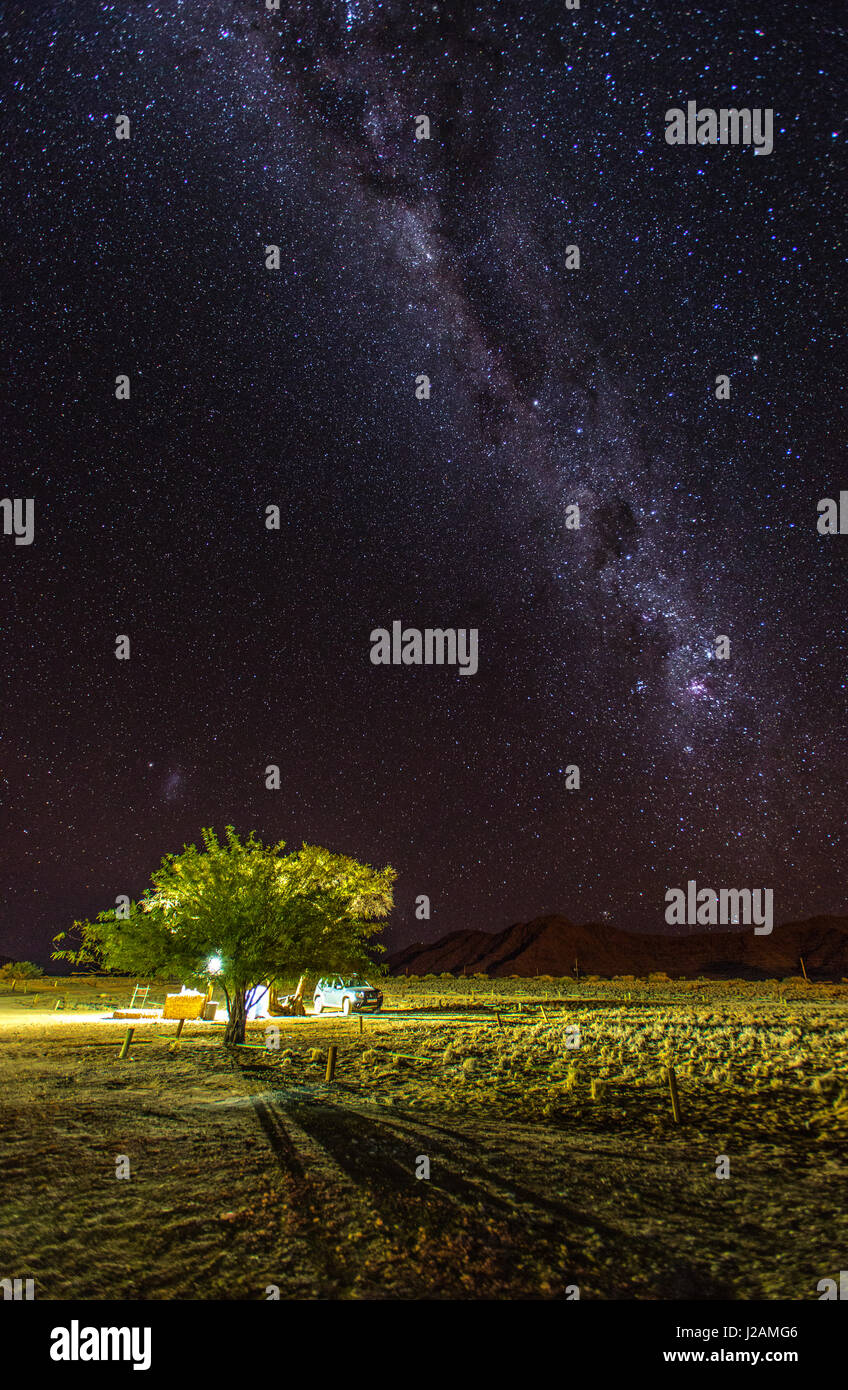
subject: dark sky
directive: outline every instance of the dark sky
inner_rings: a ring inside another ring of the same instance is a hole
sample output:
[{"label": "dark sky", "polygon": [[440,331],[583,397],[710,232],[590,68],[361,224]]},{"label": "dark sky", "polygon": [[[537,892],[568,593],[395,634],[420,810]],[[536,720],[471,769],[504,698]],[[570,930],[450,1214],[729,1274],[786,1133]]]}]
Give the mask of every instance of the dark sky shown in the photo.
[{"label": "dark sky", "polygon": [[[843,5],[585,2],[581,5],[344,0],[264,7],[263,0],[174,0],[164,4],[25,1],[5,6],[2,242],[8,363],[0,381],[4,441],[0,496],[36,499],[34,544],[1,534],[0,952],[44,959],[53,932],[141,890],[163,854],[226,822],[296,846],[306,839],[399,871],[391,945],[559,910],[574,918],[661,931],[667,886],[773,886],[776,921],[844,910],[848,537],[818,535],[817,501],[848,488],[843,349],[846,41]],[[666,144],[665,111],[687,103],[774,109],[774,151]],[[369,633],[392,624],[479,629],[479,671],[371,664]],[[730,375],[731,400],[715,400],[716,374]],[[417,895],[431,897],[431,921],[414,920]],[[416,115],[431,117],[431,140],[414,139]],[[131,376],[131,400],[115,400],[117,374]],[[265,790],[264,769],[279,764],[282,789]],[[130,116],[130,140],[114,139],[116,114]],[[131,637],[130,661],[115,660],[116,635]],[[731,637],[731,659],[714,659],[717,634]],[[414,398],[418,373],[431,377],[431,400]],[[281,246],[281,269],[265,269],[267,244]],[[267,505],[281,507],[281,530],[264,528]],[[565,790],[567,765],[580,766],[581,790]],[[581,506],[581,530],[566,528],[567,505]],[[582,266],[567,270],[567,246],[577,244]]]}]

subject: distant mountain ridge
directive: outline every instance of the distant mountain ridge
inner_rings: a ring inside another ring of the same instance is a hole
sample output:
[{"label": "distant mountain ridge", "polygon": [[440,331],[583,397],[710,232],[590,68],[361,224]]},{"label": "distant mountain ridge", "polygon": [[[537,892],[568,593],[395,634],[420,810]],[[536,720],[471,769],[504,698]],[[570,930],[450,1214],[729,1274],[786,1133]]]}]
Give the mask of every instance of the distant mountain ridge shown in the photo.
[{"label": "distant mountain ridge", "polygon": [[809,975],[838,980],[848,976],[848,918],[823,916],[776,926],[770,935],[756,936],[752,926],[736,930],[679,936],[637,935],[605,923],[575,924],[562,915],[555,914],[512,925],[498,932],[471,930],[453,932],[434,942],[409,946],[387,956],[390,974],[464,974],[483,973],[495,977],[545,974],[560,977],[574,974],[575,960],[580,974],[639,976],[661,971],[673,976],[715,975],[722,977],[772,978],[801,974],[801,958]]}]

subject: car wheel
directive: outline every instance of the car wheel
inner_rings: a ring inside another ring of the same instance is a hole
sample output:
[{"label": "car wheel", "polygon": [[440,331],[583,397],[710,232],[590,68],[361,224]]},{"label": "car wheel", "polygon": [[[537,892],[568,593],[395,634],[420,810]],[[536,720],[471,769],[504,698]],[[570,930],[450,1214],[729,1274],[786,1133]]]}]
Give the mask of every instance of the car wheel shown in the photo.
[{"label": "car wheel", "polygon": [[315,1015],[319,1015],[322,1013],[323,1005],[323,1001],[319,998],[314,1000],[314,1011]]},{"label": "car wheel", "polygon": [[351,1001],[349,997],[344,997],[342,1004],[342,1012],[344,1016],[349,1016],[351,1012]]}]

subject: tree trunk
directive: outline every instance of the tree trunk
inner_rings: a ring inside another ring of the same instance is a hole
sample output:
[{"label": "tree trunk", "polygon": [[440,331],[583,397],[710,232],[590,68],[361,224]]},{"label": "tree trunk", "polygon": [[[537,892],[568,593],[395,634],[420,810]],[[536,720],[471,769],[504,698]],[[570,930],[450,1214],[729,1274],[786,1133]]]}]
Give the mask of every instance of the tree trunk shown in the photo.
[{"label": "tree trunk", "polygon": [[245,1038],[246,1010],[246,988],[236,988],[232,992],[229,1003],[229,1015],[224,1036],[224,1046],[231,1046],[244,1042]]}]

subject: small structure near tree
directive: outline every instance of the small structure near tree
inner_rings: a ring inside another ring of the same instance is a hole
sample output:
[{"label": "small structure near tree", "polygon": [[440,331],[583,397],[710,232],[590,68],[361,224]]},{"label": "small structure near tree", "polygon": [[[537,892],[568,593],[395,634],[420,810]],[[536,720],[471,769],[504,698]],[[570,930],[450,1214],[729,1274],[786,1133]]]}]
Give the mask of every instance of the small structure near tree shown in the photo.
[{"label": "small structure near tree", "polygon": [[268,1010],[269,1016],[306,1017],[306,1012],[303,997],[306,975],[301,975],[296,991],[291,994],[283,996],[278,995],[276,988],[270,986],[269,993]]}]

